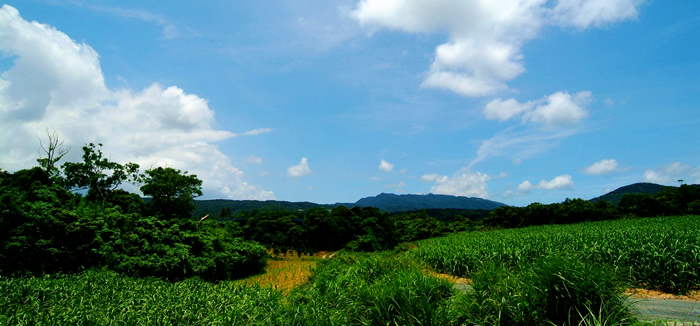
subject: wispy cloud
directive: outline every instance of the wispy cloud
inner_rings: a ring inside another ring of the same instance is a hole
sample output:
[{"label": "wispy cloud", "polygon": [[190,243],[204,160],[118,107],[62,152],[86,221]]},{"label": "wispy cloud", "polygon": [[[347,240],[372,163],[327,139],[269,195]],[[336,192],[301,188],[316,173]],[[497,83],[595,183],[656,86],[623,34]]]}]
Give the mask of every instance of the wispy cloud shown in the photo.
[{"label": "wispy cloud", "polygon": [[138,20],[144,22],[154,24],[162,28],[162,34],[165,39],[173,39],[183,37],[189,37],[198,36],[198,34],[189,28],[178,24],[162,16],[143,9],[135,8],[127,8],[112,6],[106,6],[96,5],[79,1],[71,1],[70,4],[97,12],[105,13],[109,15]]},{"label": "wispy cloud", "polygon": [[522,130],[521,128],[511,127],[498,133],[491,138],[482,142],[476,153],[476,158],[471,161],[468,166],[470,168],[489,157],[506,155],[516,163],[532,157],[558,145],[561,139],[571,136],[580,132],[578,128],[572,129],[568,129],[556,132],[544,131],[530,129]]}]

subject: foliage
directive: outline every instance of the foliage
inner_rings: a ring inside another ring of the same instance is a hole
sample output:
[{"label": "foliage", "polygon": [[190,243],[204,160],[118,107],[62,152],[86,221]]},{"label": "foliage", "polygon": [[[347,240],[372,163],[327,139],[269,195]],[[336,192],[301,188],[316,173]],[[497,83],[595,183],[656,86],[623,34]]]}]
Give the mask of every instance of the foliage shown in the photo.
[{"label": "foliage", "polygon": [[236,232],[226,225],[209,224],[204,228],[197,230],[195,221],[170,220],[165,221],[152,216],[145,216],[140,213],[143,202],[139,197],[120,190],[106,192],[105,201],[99,202],[90,201],[78,194],[73,194],[57,184],[43,169],[37,167],[12,174],[0,172],[0,259],[0,273],[7,275],[41,275],[45,273],[72,273],[95,267],[103,266],[127,275],[140,276],[155,276],[168,279],[180,279],[193,276],[198,276],[208,280],[220,280],[238,278],[261,272],[269,255],[264,247],[232,236]]},{"label": "foliage", "polygon": [[594,198],[589,201],[596,203],[600,201],[605,201],[615,205],[617,205],[623,196],[629,194],[647,194],[654,195],[663,190],[670,187],[663,186],[658,184],[650,183],[635,183],[630,185],[624,186],[617,189],[604,195]]},{"label": "foliage", "polygon": [[449,325],[447,306],[450,298],[453,294],[452,285],[448,281],[425,275],[415,263],[385,255],[340,255],[334,259],[321,262],[311,276],[310,283],[292,292],[289,299],[294,315],[294,324],[308,325]]},{"label": "foliage", "polygon": [[146,174],[142,176],[143,185],[140,189],[145,196],[150,196],[151,200],[148,204],[150,212],[168,219],[177,218],[186,218],[190,216],[192,211],[195,207],[194,202],[194,198],[202,195],[201,186],[203,182],[194,175],[189,175],[185,172],[169,167],[158,167],[146,171]]},{"label": "foliage", "polygon": [[152,278],[139,279],[120,276],[116,272],[91,270],[81,274],[45,276],[37,278],[14,278],[0,277],[0,324],[5,325],[161,325],[165,324],[190,325],[275,325],[284,315],[283,296],[281,292],[268,288],[236,286],[226,283],[213,284],[193,278],[182,282],[172,283]]},{"label": "foliage", "polygon": [[109,191],[113,191],[123,183],[128,181],[135,182],[139,180],[138,173],[139,165],[135,163],[127,163],[123,165],[112,161],[105,157],[101,150],[102,144],[97,144],[89,143],[83,147],[83,162],[79,163],[67,162],[62,165],[64,176],[65,174],[65,186],[69,189],[75,191],[84,190],[88,190],[87,197],[90,200],[106,200]]},{"label": "foliage", "polygon": [[567,225],[552,225],[487,232],[459,233],[440,238],[424,240],[418,243],[418,248],[406,254],[424,261],[439,272],[466,277],[472,277],[485,266],[493,262],[498,262],[508,268],[525,265],[539,257],[560,253],[576,253],[580,259],[593,263],[606,265],[620,272],[624,278],[633,284],[644,284],[649,288],[675,293],[682,293],[700,287],[700,237],[700,218],[696,216],[682,216],[640,219],[628,219]]},{"label": "foliage", "polygon": [[544,325],[549,323],[555,325],[577,325],[586,317],[588,311],[597,311],[602,319],[615,321],[619,324],[628,324],[633,321],[628,307],[622,298],[622,283],[617,278],[614,271],[597,264],[587,262],[574,254],[556,255],[537,258],[534,262],[514,267],[505,267],[496,262],[488,264],[474,274],[473,292],[467,296],[459,297],[459,304],[467,308],[455,311],[462,323],[467,324],[475,323],[490,325]]}]

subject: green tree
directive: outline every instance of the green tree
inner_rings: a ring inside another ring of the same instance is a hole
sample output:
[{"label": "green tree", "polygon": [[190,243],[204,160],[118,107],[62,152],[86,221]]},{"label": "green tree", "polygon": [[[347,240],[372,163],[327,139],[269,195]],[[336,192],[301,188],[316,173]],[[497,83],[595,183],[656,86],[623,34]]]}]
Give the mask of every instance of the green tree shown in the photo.
[{"label": "green tree", "polygon": [[138,182],[139,178],[138,173],[139,165],[135,163],[127,163],[123,165],[112,161],[105,157],[101,150],[102,144],[97,144],[89,143],[83,147],[83,162],[79,163],[66,162],[62,166],[66,181],[64,181],[66,188],[73,191],[88,190],[87,199],[93,201],[99,199],[103,201],[107,200],[109,193],[117,188],[124,182]]},{"label": "green tree", "polygon": [[195,207],[194,198],[202,195],[201,186],[203,182],[194,175],[188,175],[188,173],[169,167],[160,167],[148,170],[141,177],[143,184],[140,189],[144,195],[152,198],[148,205],[151,212],[167,219],[176,218],[186,218],[191,216],[192,211]]}]

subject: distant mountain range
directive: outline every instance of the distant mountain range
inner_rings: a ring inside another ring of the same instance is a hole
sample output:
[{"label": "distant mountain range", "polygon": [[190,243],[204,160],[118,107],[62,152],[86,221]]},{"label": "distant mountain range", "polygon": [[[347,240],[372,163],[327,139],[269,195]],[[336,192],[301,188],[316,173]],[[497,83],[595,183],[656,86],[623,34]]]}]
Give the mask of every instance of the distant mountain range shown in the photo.
[{"label": "distant mountain range", "polygon": [[376,207],[385,212],[394,212],[409,211],[423,209],[459,209],[482,210],[492,210],[502,206],[506,206],[506,204],[480,198],[433,194],[421,195],[405,194],[399,195],[393,194],[383,193],[373,197],[366,197],[357,201],[353,206],[366,207]]},{"label": "distant mountain range", "polygon": [[[302,211],[317,207],[323,207],[329,209],[340,206],[351,207],[375,207],[385,212],[394,213],[418,210],[422,209],[431,210],[459,209],[466,210],[492,210],[507,204],[480,198],[432,194],[419,195],[382,193],[376,196],[362,198],[354,203],[319,204],[308,202],[294,202],[270,200],[266,201],[246,200],[227,200],[223,199],[207,200],[195,200],[196,208],[192,216],[202,216],[207,213],[217,216],[223,208],[230,209],[231,215],[242,211],[265,210],[285,210]],[[604,195],[591,199],[591,203],[603,200],[616,204],[626,194],[644,193],[653,195],[669,187],[652,183],[637,183],[621,187]]]},{"label": "distant mountain range", "polygon": [[638,194],[642,193],[654,195],[660,191],[667,188],[672,188],[670,187],[652,183],[636,183],[621,187],[604,195],[591,199],[589,200],[594,203],[598,201],[604,200],[617,205],[620,200],[624,195],[629,194]]},{"label": "distant mountain range", "polygon": [[456,209],[479,210],[490,210],[506,205],[502,203],[480,198],[430,194],[424,195],[400,195],[383,193],[376,196],[363,198],[354,203],[318,204],[308,202],[268,201],[244,200],[227,200],[223,199],[207,200],[195,200],[196,208],[192,216],[201,216],[207,214],[218,215],[223,208],[230,209],[232,214],[242,211],[263,210],[306,210],[316,207],[323,207],[329,209],[340,206],[351,207],[376,207],[383,211],[391,213],[425,209]]}]

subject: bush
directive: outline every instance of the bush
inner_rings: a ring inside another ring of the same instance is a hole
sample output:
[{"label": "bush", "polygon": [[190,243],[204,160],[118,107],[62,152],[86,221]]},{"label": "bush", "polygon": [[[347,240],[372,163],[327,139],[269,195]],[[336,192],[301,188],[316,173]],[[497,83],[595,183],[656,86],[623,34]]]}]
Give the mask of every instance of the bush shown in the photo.
[{"label": "bush", "polygon": [[453,293],[452,284],[447,281],[424,275],[418,265],[408,261],[389,256],[339,255],[334,258],[321,262],[312,276],[309,284],[292,292],[290,305],[294,307],[296,323],[304,325],[448,325],[446,306]]},{"label": "bush", "polygon": [[584,319],[590,319],[592,312],[598,318],[618,324],[632,323],[629,308],[623,300],[622,294],[623,284],[614,272],[602,265],[586,262],[575,255],[570,254],[566,256],[556,255],[538,259],[530,265],[516,269],[493,264],[477,272],[474,277],[473,292],[461,298],[466,309],[459,313],[464,323],[482,323],[492,325],[543,325],[549,323],[556,325],[577,324]]}]

